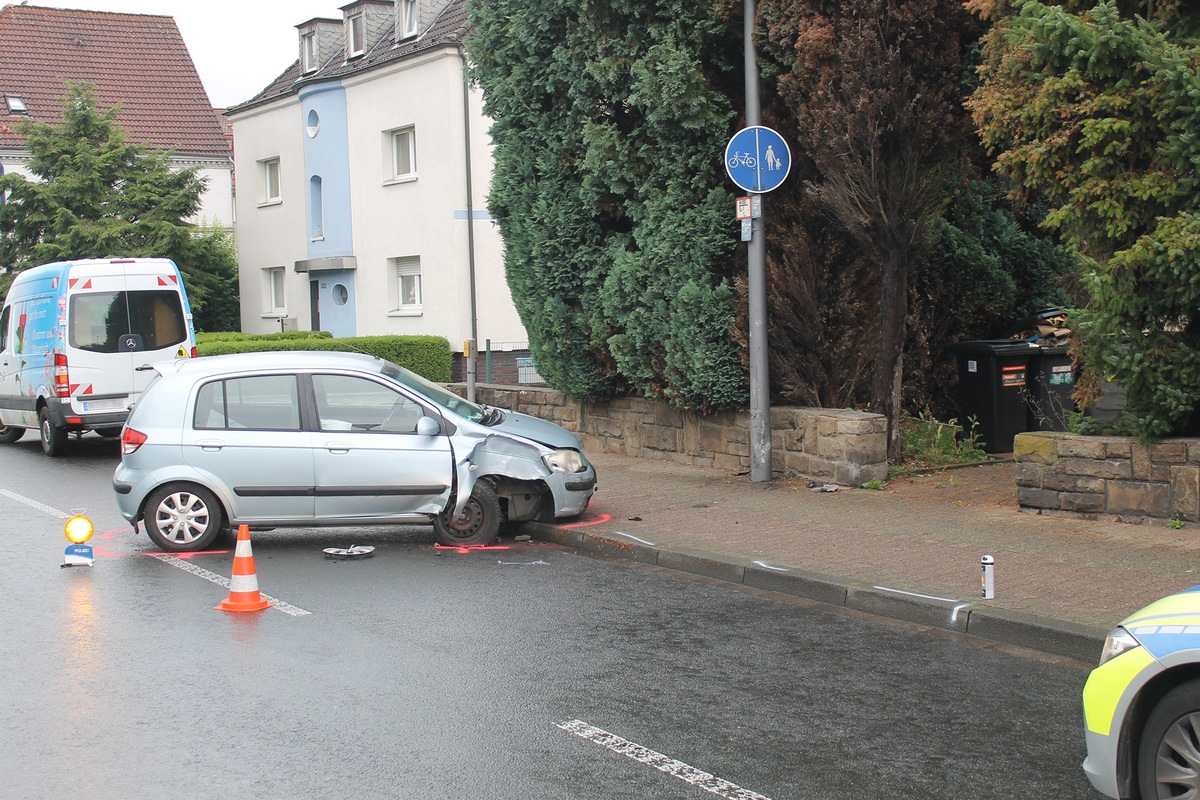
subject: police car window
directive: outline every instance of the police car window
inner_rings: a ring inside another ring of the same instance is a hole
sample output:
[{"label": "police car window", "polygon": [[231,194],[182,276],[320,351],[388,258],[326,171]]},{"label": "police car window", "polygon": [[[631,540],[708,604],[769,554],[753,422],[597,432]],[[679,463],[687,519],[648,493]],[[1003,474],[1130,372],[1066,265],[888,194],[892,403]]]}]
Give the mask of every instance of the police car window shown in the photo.
[{"label": "police car window", "polygon": [[300,409],[296,377],[291,375],[273,375],[240,378],[212,382],[200,387],[193,416],[193,426],[200,429],[295,430],[300,430]]}]

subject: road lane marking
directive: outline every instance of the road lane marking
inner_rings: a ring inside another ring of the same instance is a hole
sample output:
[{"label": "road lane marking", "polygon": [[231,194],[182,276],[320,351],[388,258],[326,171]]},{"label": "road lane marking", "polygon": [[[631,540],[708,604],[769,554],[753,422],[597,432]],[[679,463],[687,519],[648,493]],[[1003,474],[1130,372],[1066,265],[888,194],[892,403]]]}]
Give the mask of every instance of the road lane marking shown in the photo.
[{"label": "road lane marking", "polygon": [[56,509],[24,496],[5,489],[0,488],[0,494],[30,507],[61,519],[68,519],[74,514],[69,514]]},{"label": "road lane marking", "polygon": [[692,785],[728,800],[771,800],[766,796],[739,786],[726,780],[579,720],[572,720],[567,722],[555,723],[556,727],[581,738],[599,745],[611,751],[652,767]]},{"label": "road lane marking", "polygon": [[[230,579],[195,565],[169,554],[157,553],[152,553],[148,556],[210,581],[227,589],[230,587]],[[297,607],[260,592],[263,598],[275,604],[271,607],[293,616],[299,616],[310,615],[312,612]]]}]

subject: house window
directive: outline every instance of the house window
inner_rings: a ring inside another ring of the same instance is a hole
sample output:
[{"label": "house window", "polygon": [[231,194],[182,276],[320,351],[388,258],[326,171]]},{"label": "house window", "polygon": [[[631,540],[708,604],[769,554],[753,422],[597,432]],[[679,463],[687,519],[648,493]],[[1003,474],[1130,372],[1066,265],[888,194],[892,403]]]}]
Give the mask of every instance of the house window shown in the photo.
[{"label": "house window", "polygon": [[365,18],[363,13],[359,12],[348,17],[346,22],[347,32],[347,53],[350,58],[363,55],[365,48],[364,42],[365,36]]},{"label": "house window", "polygon": [[266,312],[266,316],[286,316],[287,310],[285,288],[285,279],[286,275],[284,267],[271,267],[263,270],[265,287],[264,295],[268,302]]},{"label": "house window", "polygon": [[18,95],[5,95],[5,101],[9,115],[28,115],[27,107],[22,97]]},{"label": "house window", "polygon": [[280,160],[276,158],[259,161],[261,182],[260,197],[260,205],[279,203],[281,199]]},{"label": "house window", "polygon": [[323,240],[323,213],[322,180],[321,176],[311,176],[310,181],[309,204],[310,226],[310,238],[314,241]]},{"label": "house window", "polygon": [[403,257],[390,259],[390,278],[391,312],[401,314],[420,314],[422,310],[421,269],[419,257]]},{"label": "house window", "polygon": [[389,180],[412,179],[416,177],[415,134],[415,128],[407,127],[388,132],[387,136],[390,149],[390,174],[386,176]]},{"label": "house window", "polygon": [[418,4],[417,0],[399,0],[399,11],[398,18],[399,30],[399,39],[417,34],[417,18]]},{"label": "house window", "polygon": [[309,31],[301,35],[302,68],[305,73],[316,71],[319,66],[319,52],[316,31]]}]

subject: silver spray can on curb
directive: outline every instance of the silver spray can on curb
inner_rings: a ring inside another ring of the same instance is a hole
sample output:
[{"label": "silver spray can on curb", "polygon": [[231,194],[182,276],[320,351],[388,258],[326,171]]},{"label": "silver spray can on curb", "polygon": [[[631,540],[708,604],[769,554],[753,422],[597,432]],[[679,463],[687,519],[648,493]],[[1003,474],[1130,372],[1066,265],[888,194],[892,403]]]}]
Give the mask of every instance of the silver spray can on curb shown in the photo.
[{"label": "silver spray can on curb", "polygon": [[981,559],[981,568],[982,574],[981,578],[982,592],[983,599],[994,599],[994,558],[990,555],[984,555]]}]

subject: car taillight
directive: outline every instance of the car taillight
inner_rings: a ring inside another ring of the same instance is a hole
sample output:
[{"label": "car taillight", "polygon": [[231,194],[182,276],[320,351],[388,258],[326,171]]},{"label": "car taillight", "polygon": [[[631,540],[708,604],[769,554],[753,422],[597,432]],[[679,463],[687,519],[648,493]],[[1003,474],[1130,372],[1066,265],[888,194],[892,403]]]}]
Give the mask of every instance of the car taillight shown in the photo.
[{"label": "car taillight", "polygon": [[55,393],[58,398],[68,398],[70,395],[70,390],[67,359],[66,354],[54,354],[54,385]]},{"label": "car taillight", "polygon": [[127,426],[123,429],[122,438],[122,455],[128,455],[134,453],[147,441],[148,437],[143,433]]}]

